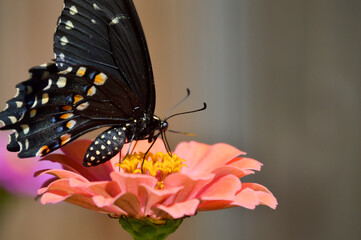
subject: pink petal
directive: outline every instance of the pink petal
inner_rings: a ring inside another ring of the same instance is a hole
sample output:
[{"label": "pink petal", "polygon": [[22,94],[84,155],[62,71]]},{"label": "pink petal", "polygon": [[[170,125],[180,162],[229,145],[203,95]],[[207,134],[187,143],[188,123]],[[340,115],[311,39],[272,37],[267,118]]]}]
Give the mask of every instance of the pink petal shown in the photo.
[{"label": "pink petal", "polygon": [[203,211],[218,210],[226,208],[231,207],[231,205],[233,201],[217,200],[213,200],[215,201],[202,201],[199,205],[197,211]]},{"label": "pink petal", "polygon": [[92,199],[95,205],[100,208],[112,206],[114,202],[114,199],[112,198],[105,198],[104,196],[98,195],[93,197],[92,198]]},{"label": "pink petal", "polygon": [[227,175],[218,179],[214,182],[212,182],[208,188],[205,191],[198,195],[198,197],[202,200],[219,200],[232,201],[235,199],[236,193],[240,190],[242,186],[240,180],[235,176],[231,175]]},{"label": "pink petal", "polygon": [[172,174],[165,178],[164,185],[165,189],[179,188],[182,187],[184,188],[180,190],[176,194],[167,199],[165,204],[169,205],[174,203],[181,202],[194,198],[202,188],[212,181],[213,177],[213,175],[208,175],[208,176],[201,179],[202,178],[196,178],[194,179],[189,176],[179,173],[175,173],[177,174]]},{"label": "pink petal", "polygon": [[42,195],[41,198],[40,202],[43,204],[47,204],[50,203],[54,204],[65,200],[65,199],[71,195],[66,192],[67,191],[57,190],[54,190],[47,192]]},{"label": "pink petal", "polygon": [[99,178],[86,168],[78,161],[75,161],[67,156],[62,154],[50,154],[42,159],[41,161],[48,160],[52,162],[54,162],[62,164],[64,167],[65,168],[78,173],[89,180],[90,181],[94,181],[99,180]]},{"label": "pink petal", "polygon": [[90,190],[85,187],[72,187],[70,183],[72,179],[59,179],[61,180],[57,180],[49,184],[49,185],[46,189],[46,191],[59,190],[61,190],[70,194],[76,193],[79,194],[88,196],[92,196],[92,194]]},{"label": "pink petal", "polygon": [[179,148],[177,146],[176,152],[178,156],[180,156],[186,160],[187,168],[183,168],[181,172],[193,175],[200,175],[212,172],[212,170],[216,168],[224,165],[231,160],[236,157],[240,155],[245,153],[228,144],[222,143],[215,144],[211,146],[194,142],[188,143],[188,147],[182,144]]},{"label": "pink petal", "polygon": [[120,195],[116,200],[114,204],[124,211],[128,217],[140,217],[144,216],[141,212],[141,208],[140,203],[137,197],[133,194],[129,193],[125,193],[125,194]]},{"label": "pink petal", "polygon": [[121,190],[118,183],[114,181],[105,181],[103,182],[94,182],[90,184],[89,185],[89,189],[91,189],[93,193],[97,195],[101,195],[107,197],[113,198],[121,194]]},{"label": "pink petal", "polygon": [[65,201],[79,206],[85,208],[102,213],[106,213],[118,215],[119,216],[125,214],[124,210],[123,212],[119,207],[113,205],[111,206],[98,207],[94,202],[93,198],[88,196],[73,194],[65,200]]},{"label": "pink petal", "polygon": [[253,183],[243,183],[242,186],[243,189],[248,188],[255,190],[258,196],[260,204],[268,206],[274,209],[276,208],[278,203],[276,199],[270,191],[265,187],[259,184]]},{"label": "pink petal", "polygon": [[112,172],[110,175],[112,180],[118,183],[122,192],[126,192],[131,193],[136,196],[138,195],[138,189],[140,185],[145,185],[151,187],[155,187],[157,180],[153,177],[148,175],[138,174],[130,174],[126,173]]},{"label": "pink petal", "polygon": [[186,160],[187,162],[187,166],[191,165],[194,162],[198,162],[203,156],[206,153],[210,146],[206,144],[195,142],[196,141],[192,141],[190,142],[182,142],[178,144],[174,152],[179,157]]},{"label": "pink petal", "polygon": [[139,188],[139,193],[138,195],[140,200],[142,211],[143,212],[145,216],[152,215],[154,214],[152,210],[153,206],[154,206],[161,203],[167,198],[170,196],[175,194],[183,188],[183,187],[174,188],[168,189],[164,189],[160,190],[156,189],[146,186],[141,185]]},{"label": "pink petal", "polygon": [[199,200],[195,199],[191,199],[191,200],[183,202],[176,203],[172,205],[168,206],[160,205],[156,206],[155,208],[159,209],[165,212],[175,219],[181,218],[185,216],[193,216],[196,212],[199,202]]},{"label": "pink petal", "polygon": [[40,171],[36,173],[35,172],[35,176],[39,176],[45,174],[50,174],[54,176],[55,176],[60,179],[73,178],[78,179],[84,182],[88,182],[88,180],[82,176],[78,174],[67,170],[57,169],[53,169],[51,170],[46,170]]},{"label": "pink petal", "polygon": [[234,202],[233,205],[238,206],[240,206],[251,209],[255,209],[255,208],[259,203],[259,198],[256,192],[253,190],[249,188],[247,188],[241,191],[237,194]]},{"label": "pink petal", "polygon": [[[78,167],[74,169],[79,171],[79,167],[81,167],[80,171],[81,169],[82,176],[84,171],[88,172],[96,178],[96,180],[109,180],[109,176],[110,172],[114,169],[110,161],[104,163],[94,167],[84,167],[83,164],[83,160],[86,152],[88,148],[91,143],[91,141],[82,139],[84,140],[78,140],[68,144],[61,148],[61,149],[65,154],[67,156],[71,159],[73,160],[73,165]],[[87,168],[87,170],[84,169]]]},{"label": "pink petal", "polygon": [[239,168],[240,169],[247,169],[259,171],[261,170],[261,167],[263,164],[256,160],[251,158],[243,157],[238,157],[240,158],[235,158],[231,161],[226,164],[228,165]]},{"label": "pink petal", "polygon": [[239,169],[239,168],[227,165],[217,168],[211,172],[217,177],[217,178],[222,176],[229,175],[233,175],[237,177],[237,178],[241,178],[250,174],[254,174],[254,171],[249,170],[245,169]]}]

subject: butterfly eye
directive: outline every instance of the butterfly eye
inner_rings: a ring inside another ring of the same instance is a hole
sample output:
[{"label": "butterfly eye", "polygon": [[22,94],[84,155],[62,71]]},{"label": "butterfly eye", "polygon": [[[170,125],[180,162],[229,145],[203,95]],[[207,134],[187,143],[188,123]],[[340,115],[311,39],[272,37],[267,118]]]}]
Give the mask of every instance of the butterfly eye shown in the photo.
[{"label": "butterfly eye", "polygon": [[168,123],[165,121],[164,120],[161,124],[161,129],[160,127],[161,132],[163,132],[167,131],[168,127]]}]

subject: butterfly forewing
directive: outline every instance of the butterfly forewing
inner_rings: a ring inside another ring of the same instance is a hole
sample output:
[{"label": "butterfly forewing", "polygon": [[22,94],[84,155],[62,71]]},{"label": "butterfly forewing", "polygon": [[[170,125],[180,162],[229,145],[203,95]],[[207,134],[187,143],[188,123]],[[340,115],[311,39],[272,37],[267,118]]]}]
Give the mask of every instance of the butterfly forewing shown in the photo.
[{"label": "butterfly forewing", "polygon": [[154,114],[155,94],[153,76],[149,54],[143,31],[132,1],[128,0],[119,1],[115,0],[66,0],[64,4],[64,8],[58,22],[58,26],[54,38],[54,49],[57,65],[60,70],[64,70],[70,66],[79,65],[91,66],[102,70],[115,79],[115,81],[123,83],[135,93],[150,114]]}]

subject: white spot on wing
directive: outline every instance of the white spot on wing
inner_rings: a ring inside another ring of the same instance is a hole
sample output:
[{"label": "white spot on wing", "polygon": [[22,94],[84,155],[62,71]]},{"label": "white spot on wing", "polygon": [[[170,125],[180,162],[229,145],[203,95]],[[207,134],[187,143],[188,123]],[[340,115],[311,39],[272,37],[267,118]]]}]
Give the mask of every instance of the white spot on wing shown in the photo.
[{"label": "white spot on wing", "polygon": [[29,146],[29,140],[27,138],[25,141],[25,149],[28,150]]},{"label": "white spot on wing", "polygon": [[77,6],[71,6],[69,10],[70,10],[70,14],[72,15],[76,15],[78,12],[77,8],[75,7]]},{"label": "white spot on wing", "polygon": [[2,110],[4,111],[8,109],[9,107],[9,106],[6,102],[5,108]]},{"label": "white spot on wing", "polygon": [[33,104],[31,108],[34,108],[37,104],[37,100],[38,102],[37,97],[36,95],[35,98],[35,99]]},{"label": "white spot on wing", "polygon": [[48,103],[49,99],[49,97],[48,93],[44,93],[42,96],[42,104],[44,104]]},{"label": "white spot on wing", "polygon": [[15,103],[17,107],[17,108],[21,108],[23,106],[23,102],[19,101],[16,101]]},{"label": "white spot on wing", "polygon": [[113,25],[119,23],[119,19],[121,19],[119,17],[115,17],[115,19],[114,17],[110,23],[110,25]]},{"label": "white spot on wing", "polygon": [[84,67],[80,67],[77,72],[76,75],[80,77],[84,76],[85,72],[86,72],[86,68]]},{"label": "white spot on wing", "polygon": [[96,88],[97,87],[93,86],[88,90],[87,96],[92,96],[96,94]]},{"label": "white spot on wing", "polygon": [[29,126],[30,125],[24,124],[20,126],[23,130],[24,135],[25,134],[28,134],[30,130]]},{"label": "white spot on wing", "polygon": [[23,148],[22,143],[20,142],[18,142],[20,148],[19,152],[21,152]]},{"label": "white spot on wing", "polygon": [[43,89],[44,91],[50,89],[50,88],[52,84],[52,80],[50,78],[48,81],[48,85]]},{"label": "white spot on wing", "polygon": [[65,46],[65,44],[66,46],[69,42],[66,36],[63,36],[60,40],[61,45]]},{"label": "white spot on wing", "polygon": [[58,88],[62,88],[66,86],[67,80],[65,77],[59,77],[58,82],[57,80],[57,84]]},{"label": "white spot on wing", "polygon": [[62,74],[66,74],[72,71],[73,68],[72,67],[68,67],[67,69],[60,72],[58,73]]},{"label": "white spot on wing", "polygon": [[[65,54],[64,53],[60,53],[59,56],[60,59],[63,60],[65,59]],[[55,58],[56,58],[56,57],[55,56]]]},{"label": "white spot on wing", "polygon": [[95,10],[101,10],[97,4],[95,3],[94,2],[93,6]]},{"label": "white spot on wing", "polygon": [[19,88],[16,88],[16,95],[15,93],[14,98],[17,98],[19,96],[20,90]]},{"label": "white spot on wing", "polygon": [[17,120],[16,117],[12,116],[7,117],[9,118],[13,125],[14,124],[18,121]]},{"label": "white spot on wing", "polygon": [[81,111],[86,109],[89,105],[89,104],[90,103],[86,102],[84,103],[83,103],[76,107],[77,110]]},{"label": "white spot on wing", "polygon": [[67,126],[70,130],[71,129],[75,126],[76,122],[75,120],[71,120],[67,123]]},{"label": "white spot on wing", "polygon": [[64,27],[68,30],[70,30],[74,28],[74,25],[73,24],[69,19],[66,23],[66,27]]},{"label": "white spot on wing", "polygon": [[94,24],[98,23],[95,21],[97,20],[92,19],[91,18],[91,22]]}]

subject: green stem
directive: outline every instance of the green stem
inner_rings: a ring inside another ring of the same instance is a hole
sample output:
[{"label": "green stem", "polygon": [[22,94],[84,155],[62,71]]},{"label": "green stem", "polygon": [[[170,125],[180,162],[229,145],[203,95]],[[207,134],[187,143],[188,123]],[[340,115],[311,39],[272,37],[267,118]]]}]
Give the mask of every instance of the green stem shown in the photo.
[{"label": "green stem", "polygon": [[123,228],[131,234],[134,240],[163,240],[167,238],[169,234],[173,233],[179,226],[182,222],[184,218],[178,219],[170,219],[156,220],[148,218],[142,219],[138,219],[123,217],[119,217],[119,221]]}]

